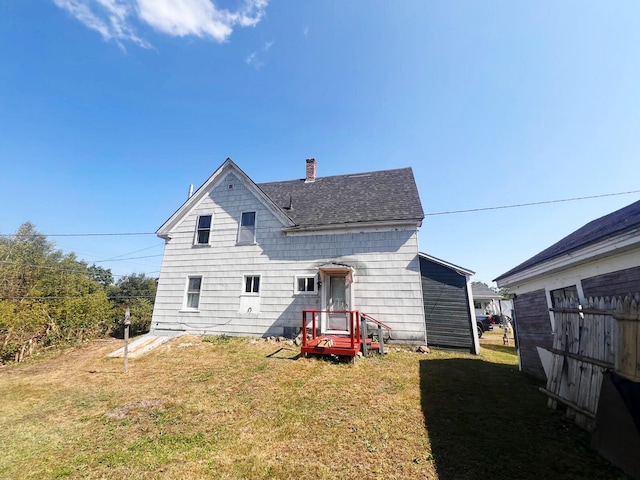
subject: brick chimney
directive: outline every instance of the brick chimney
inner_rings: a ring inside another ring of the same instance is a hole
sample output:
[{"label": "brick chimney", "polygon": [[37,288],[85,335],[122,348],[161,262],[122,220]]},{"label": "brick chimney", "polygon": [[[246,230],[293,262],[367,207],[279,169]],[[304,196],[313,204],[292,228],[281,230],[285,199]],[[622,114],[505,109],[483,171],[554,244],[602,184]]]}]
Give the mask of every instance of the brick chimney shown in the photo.
[{"label": "brick chimney", "polygon": [[305,182],[314,182],[316,177],[316,160],[313,158],[309,158],[311,159],[306,159],[306,177]]}]

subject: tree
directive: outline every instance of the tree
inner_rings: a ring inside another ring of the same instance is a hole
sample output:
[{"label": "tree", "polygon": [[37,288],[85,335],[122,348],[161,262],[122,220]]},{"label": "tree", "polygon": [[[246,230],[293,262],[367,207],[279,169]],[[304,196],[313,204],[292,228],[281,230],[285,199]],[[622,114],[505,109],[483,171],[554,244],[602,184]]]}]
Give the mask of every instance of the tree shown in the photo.
[{"label": "tree", "polygon": [[94,281],[101,284],[105,288],[113,284],[114,278],[110,269],[106,269],[94,264],[88,267],[88,271]]},{"label": "tree", "polygon": [[68,254],[56,249],[54,243],[37,231],[32,223],[26,222],[17,231],[15,235],[0,239],[0,361],[21,360],[43,346],[74,343],[107,333],[111,327],[110,318],[111,306],[103,286],[94,280],[85,262],[79,261],[73,253]]},{"label": "tree", "polygon": [[109,297],[116,306],[116,316],[114,324],[115,328],[120,334],[123,328],[124,312],[127,307],[130,307],[131,328],[133,332],[146,332],[150,329],[154,303],[157,287],[157,279],[148,277],[143,273],[139,274],[133,274],[122,277],[115,286],[109,287],[108,292]]}]

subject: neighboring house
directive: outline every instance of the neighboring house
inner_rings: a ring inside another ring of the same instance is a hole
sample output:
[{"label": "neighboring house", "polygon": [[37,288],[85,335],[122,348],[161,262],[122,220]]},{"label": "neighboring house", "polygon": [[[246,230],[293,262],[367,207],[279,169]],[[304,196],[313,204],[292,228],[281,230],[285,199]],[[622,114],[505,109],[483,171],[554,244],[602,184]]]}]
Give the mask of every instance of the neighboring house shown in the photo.
[{"label": "neighboring house", "polygon": [[[231,160],[227,159],[213,174],[156,232],[166,241],[151,328],[156,333],[179,331],[192,333],[265,336],[294,335],[301,329],[303,309],[328,311],[359,310],[392,327],[391,339],[404,342],[426,342],[418,248],[417,229],[425,218],[411,168],[316,178],[316,160],[306,161],[306,178],[290,181],[256,184]],[[345,331],[345,316],[321,314],[321,330],[327,333],[340,333]]]},{"label": "neighboring house", "polygon": [[488,315],[501,313],[500,304],[501,295],[482,283],[472,283],[473,304],[476,315]]},{"label": "neighboring house", "polygon": [[475,272],[423,253],[419,254],[426,327],[430,346],[449,348],[464,349],[475,354],[479,354],[479,345],[473,301],[471,294],[470,278]]},{"label": "neighboring house", "polygon": [[543,363],[549,362],[551,357],[548,351],[552,346],[553,331],[555,326],[553,312],[548,311],[561,299],[573,297],[584,303],[588,297],[621,296],[640,291],[640,201],[592,221],[528,260],[495,279],[499,287],[508,287],[514,299],[519,360],[522,370],[541,378],[545,377]]}]

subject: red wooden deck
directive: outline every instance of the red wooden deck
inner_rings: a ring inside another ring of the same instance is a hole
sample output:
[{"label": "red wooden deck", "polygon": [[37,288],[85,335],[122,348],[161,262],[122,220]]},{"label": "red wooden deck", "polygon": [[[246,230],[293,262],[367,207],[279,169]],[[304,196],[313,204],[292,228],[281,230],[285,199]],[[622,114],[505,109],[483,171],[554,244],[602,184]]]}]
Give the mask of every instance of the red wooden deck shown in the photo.
[{"label": "red wooden deck", "polygon": [[[381,332],[382,328],[390,330],[388,326],[364,313],[346,310],[326,312],[334,314],[340,313],[346,315],[348,320],[347,333],[338,335],[334,334],[328,335],[319,332],[319,315],[324,312],[316,310],[303,310],[302,321],[302,339],[301,353],[306,356],[310,354],[321,355],[334,355],[356,357],[361,350],[366,355],[371,351],[377,351],[383,353],[383,343],[374,342],[367,336],[366,322],[376,323],[378,327],[378,339],[382,339]],[[364,330],[361,332],[361,323]]]},{"label": "red wooden deck", "polygon": [[[301,346],[301,352],[304,354],[329,355],[348,356],[355,357],[362,348],[362,339],[354,339],[352,348],[352,339],[349,337],[330,335],[322,335],[311,339],[307,340],[305,345]],[[379,350],[379,343],[374,342],[368,337],[367,342],[368,349]],[[317,345],[326,339],[331,341],[333,345],[324,347]]]}]

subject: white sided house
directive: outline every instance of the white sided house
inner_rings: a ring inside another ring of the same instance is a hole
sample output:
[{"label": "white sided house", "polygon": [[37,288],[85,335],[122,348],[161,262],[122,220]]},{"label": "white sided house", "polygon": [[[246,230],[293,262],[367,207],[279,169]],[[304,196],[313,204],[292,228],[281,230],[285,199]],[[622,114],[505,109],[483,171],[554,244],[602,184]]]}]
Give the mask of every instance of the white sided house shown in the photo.
[{"label": "white sided house", "polygon": [[152,332],[158,334],[173,332],[260,336],[293,336],[301,330],[303,310],[321,310],[319,329],[328,334],[346,331],[344,316],[330,315],[331,311],[355,310],[368,314],[391,327],[390,340],[426,343],[426,335],[418,249],[417,230],[424,216],[411,168],[316,178],[316,160],[306,161],[306,179],[256,184],[231,160],[227,159],[213,174],[156,232],[166,241],[152,321]]},{"label": "white sided house", "polygon": [[640,291],[640,200],[621,209],[590,222],[541,252],[495,279],[499,287],[508,287],[514,299],[519,361],[522,370],[544,379],[549,368],[555,323],[553,308],[565,299],[572,298],[584,306],[588,298],[625,296]]}]

